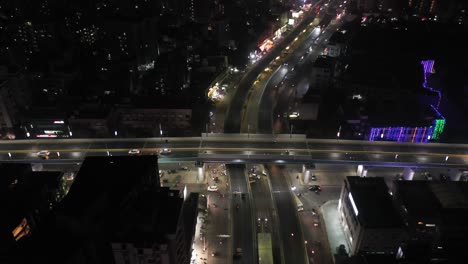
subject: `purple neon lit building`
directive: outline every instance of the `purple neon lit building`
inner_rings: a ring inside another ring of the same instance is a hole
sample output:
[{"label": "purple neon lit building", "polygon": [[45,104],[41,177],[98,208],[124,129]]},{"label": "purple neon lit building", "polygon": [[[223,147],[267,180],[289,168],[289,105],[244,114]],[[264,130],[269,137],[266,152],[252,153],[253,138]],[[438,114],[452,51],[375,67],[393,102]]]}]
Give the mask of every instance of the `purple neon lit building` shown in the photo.
[{"label": "purple neon lit building", "polygon": [[425,143],[432,139],[433,140],[437,140],[443,131],[445,124],[445,119],[439,111],[440,102],[442,95],[440,91],[434,89],[428,85],[427,79],[430,75],[435,73],[434,68],[434,60],[420,61],[423,68],[424,77],[423,88],[427,89],[438,94],[438,102],[436,106],[430,104],[430,107],[435,113],[432,124],[419,125],[411,126],[385,126],[371,127],[368,136],[368,141],[376,141],[380,140],[385,141],[408,142],[419,143]]},{"label": "purple neon lit building", "polygon": [[425,143],[431,139],[434,130],[433,126],[425,127],[375,127],[371,128],[369,135],[369,141],[376,141],[380,140],[402,142]]}]

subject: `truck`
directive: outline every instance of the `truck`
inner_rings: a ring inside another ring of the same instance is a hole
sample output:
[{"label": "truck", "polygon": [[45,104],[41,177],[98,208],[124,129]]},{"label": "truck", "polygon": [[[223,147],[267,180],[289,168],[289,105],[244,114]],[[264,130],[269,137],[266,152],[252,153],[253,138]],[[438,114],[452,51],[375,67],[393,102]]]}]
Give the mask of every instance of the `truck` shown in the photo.
[{"label": "truck", "polygon": [[299,198],[298,199],[297,195],[293,195],[297,209],[298,212],[304,211],[303,205]]}]

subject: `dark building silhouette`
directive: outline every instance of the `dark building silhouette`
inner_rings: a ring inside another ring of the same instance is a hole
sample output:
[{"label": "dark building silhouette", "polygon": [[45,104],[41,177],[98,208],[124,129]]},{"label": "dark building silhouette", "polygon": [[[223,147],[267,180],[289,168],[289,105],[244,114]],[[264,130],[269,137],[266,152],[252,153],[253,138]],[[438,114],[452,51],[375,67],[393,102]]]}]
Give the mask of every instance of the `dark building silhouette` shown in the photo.
[{"label": "dark building silhouette", "polygon": [[180,196],[179,191],[160,187],[157,156],[112,156],[108,157],[87,157],[83,163],[68,194],[47,219],[46,224],[26,241],[21,248],[29,254],[20,259],[25,263],[34,260],[43,263],[153,263],[189,263],[195,228],[198,200],[198,194],[192,194],[184,201]]}]

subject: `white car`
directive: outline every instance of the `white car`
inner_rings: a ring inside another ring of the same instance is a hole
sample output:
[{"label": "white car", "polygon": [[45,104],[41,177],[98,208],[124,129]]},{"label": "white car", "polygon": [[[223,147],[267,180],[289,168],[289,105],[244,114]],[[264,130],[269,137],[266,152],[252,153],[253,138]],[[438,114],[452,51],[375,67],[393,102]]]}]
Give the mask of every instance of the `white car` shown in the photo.
[{"label": "white car", "polygon": [[163,149],[162,149],[158,152],[161,154],[170,154],[171,153],[171,149],[165,148]]},{"label": "white car", "polygon": [[212,185],[207,187],[209,188],[206,190],[214,192],[218,191],[218,187],[216,185]]},{"label": "white car", "polygon": [[38,151],[37,156],[42,157],[46,157],[50,155],[50,152],[47,150],[43,150],[39,152]]},{"label": "white car", "polygon": [[142,152],[138,149],[132,149],[128,151],[128,154],[135,155],[139,154]]}]

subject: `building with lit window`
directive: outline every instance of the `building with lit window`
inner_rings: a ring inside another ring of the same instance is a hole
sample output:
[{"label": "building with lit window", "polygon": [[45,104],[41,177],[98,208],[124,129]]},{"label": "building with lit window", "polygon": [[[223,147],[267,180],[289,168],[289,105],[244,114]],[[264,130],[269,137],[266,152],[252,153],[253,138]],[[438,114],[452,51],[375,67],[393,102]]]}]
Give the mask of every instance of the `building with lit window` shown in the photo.
[{"label": "building with lit window", "polygon": [[67,117],[63,114],[55,113],[56,109],[54,108],[49,108],[27,113],[23,118],[22,126],[20,127],[20,131],[22,132],[21,136],[25,138],[69,138],[73,135],[68,124]]},{"label": "building with lit window", "polygon": [[130,136],[152,136],[154,137],[172,135],[188,135],[191,129],[192,109],[172,109],[168,108],[164,109],[144,108],[118,108],[111,115],[111,124],[118,133],[119,135]]},{"label": "building with lit window", "polygon": [[327,89],[331,85],[333,74],[334,67],[335,63],[333,59],[329,57],[325,56],[319,56],[313,64],[311,82],[310,86],[314,89],[322,90]]},{"label": "building with lit window", "polygon": [[12,261],[17,260],[18,255],[24,254],[19,248],[24,241],[27,241],[32,234],[42,227],[42,223],[61,196],[59,189],[62,172],[49,172],[45,171],[37,172],[33,172],[30,164],[6,164],[0,164],[0,203],[2,207],[2,216],[0,219],[0,258],[3,263],[17,263]]},{"label": "building with lit window", "polygon": [[378,254],[391,255],[395,256],[399,247],[406,237],[403,221],[393,205],[391,196],[383,178],[378,177],[372,178],[353,177],[349,176],[345,180],[341,191],[338,209],[340,216],[340,221],[343,226],[345,235],[347,239],[349,251],[352,255],[363,254]]},{"label": "building with lit window", "polygon": [[328,42],[327,45],[326,52],[327,50],[327,56],[332,57],[338,57],[343,54],[344,54],[346,46],[344,33],[340,32],[341,31],[337,31],[333,33]]},{"label": "building with lit window", "polygon": [[438,10],[438,8],[439,0],[408,0],[408,5],[409,7],[414,9],[418,14],[422,15],[435,14]]},{"label": "building with lit window", "polygon": [[[460,259],[466,258],[468,254],[464,248],[468,241],[468,183],[460,181],[411,181],[397,181],[395,184],[395,193],[394,197],[400,211],[408,228],[410,238],[407,247],[402,249],[407,259],[424,260],[426,264],[435,261],[448,260],[453,261],[444,263],[455,263]],[[426,254],[414,254],[415,248],[422,249],[426,249]]]},{"label": "building with lit window", "polygon": [[190,263],[190,259],[198,210],[198,194],[194,193],[182,198],[179,191],[160,186],[157,155],[146,156],[118,156],[86,157],[81,166],[67,195],[57,206],[41,227],[32,235],[23,249],[27,254],[22,255],[20,263],[27,263],[34,260],[43,263],[85,263],[89,264],[108,263],[122,264],[179,263]]}]

